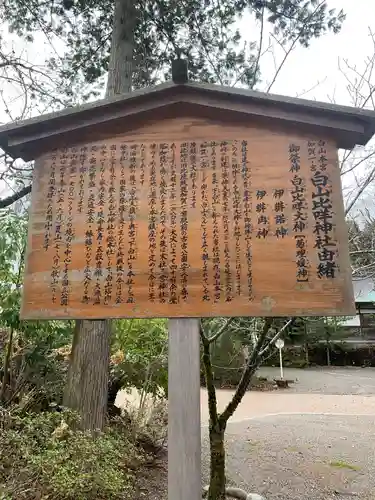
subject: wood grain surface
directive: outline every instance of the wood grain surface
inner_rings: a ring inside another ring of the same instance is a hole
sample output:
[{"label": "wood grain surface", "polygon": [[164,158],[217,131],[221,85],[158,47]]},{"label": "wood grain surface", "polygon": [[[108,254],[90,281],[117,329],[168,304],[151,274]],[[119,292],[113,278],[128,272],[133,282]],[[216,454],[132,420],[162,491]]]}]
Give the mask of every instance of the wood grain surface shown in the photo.
[{"label": "wood grain surface", "polygon": [[246,126],[198,119],[176,118],[148,124],[125,136],[118,135],[90,143],[69,145],[43,155],[36,162],[33,184],[26,272],[24,280],[22,318],[81,318],[340,315],[354,314],[347,239],[336,146],[329,138],[305,135],[250,123]]},{"label": "wood grain surface", "polygon": [[200,393],[200,347],[199,320],[193,319],[171,319],[168,324],[169,336],[168,363],[168,497],[172,500],[198,500],[202,498],[201,472],[201,442]]}]

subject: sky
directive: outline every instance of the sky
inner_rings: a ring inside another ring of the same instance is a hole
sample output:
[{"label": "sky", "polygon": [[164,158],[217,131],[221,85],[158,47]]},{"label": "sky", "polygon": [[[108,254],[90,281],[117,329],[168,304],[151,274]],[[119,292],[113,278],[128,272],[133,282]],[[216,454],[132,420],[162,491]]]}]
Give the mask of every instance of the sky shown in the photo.
[{"label": "sky", "polygon": [[[374,54],[374,45],[370,34],[370,30],[375,33],[375,0],[328,0],[328,6],[337,10],[343,9],[346,15],[346,19],[339,34],[331,33],[312,41],[310,48],[296,47],[290,54],[271,91],[273,93],[315,100],[333,102],[342,105],[354,105],[353,98],[348,89],[347,76],[352,84],[356,79],[355,71],[361,74],[366,66],[366,60]],[[352,174],[348,174],[342,178],[345,199],[349,200],[357,185],[366,175],[372,165],[368,162],[363,164]],[[365,193],[350,214],[361,219],[365,209],[375,216],[375,205],[373,201],[375,193],[375,187],[369,186]],[[262,81],[258,86],[258,90],[266,90],[275,73],[275,57],[269,53],[264,56],[261,61]],[[249,16],[241,21],[241,29],[243,33],[249,33],[254,40],[254,32],[259,33],[260,28]],[[276,54],[276,67],[282,59],[283,54],[280,50]],[[361,90],[364,94],[370,90],[364,86]],[[368,145],[375,148],[375,139]],[[354,70],[347,69],[346,61]],[[372,79],[372,84],[375,85],[375,74]],[[359,150],[358,155],[366,153]],[[373,109],[370,102],[369,108]]]},{"label": "sky", "polygon": [[[347,59],[353,66],[363,67],[365,58],[371,55],[373,47],[369,32],[370,27],[375,33],[375,0],[327,0],[329,8],[343,9],[347,16],[340,33],[336,35],[331,33],[313,41],[308,49],[297,46],[289,56],[272,89],[273,93],[326,101],[334,99],[339,104],[351,104],[346,88],[345,79],[339,70],[339,59],[344,67],[343,60]],[[275,73],[274,60],[272,54],[268,53],[261,58],[262,82],[257,86],[258,90],[266,90]],[[243,35],[243,39],[249,42],[259,39],[260,26],[254,20],[252,15],[248,14],[240,21],[239,26]],[[43,62],[44,53],[42,49],[43,39],[37,39],[34,49],[28,52],[28,60],[38,62]],[[0,121],[9,121],[4,113],[0,102]],[[280,49],[276,54],[277,64],[281,61],[283,54]],[[264,37],[263,47],[267,45],[268,36]],[[3,33],[4,40],[12,35]],[[16,44],[18,54],[21,46]],[[44,44],[45,51],[49,45]]]},{"label": "sky", "polygon": [[[345,59],[352,66],[357,68],[360,73],[365,64],[365,60],[373,54],[373,45],[369,32],[369,28],[375,32],[375,0],[328,0],[328,6],[338,10],[343,9],[347,16],[340,33],[336,35],[329,34],[312,42],[309,48],[296,47],[288,58],[286,63],[272,88],[272,93],[294,96],[349,105],[353,104],[351,97],[347,89],[347,82],[344,75],[339,69],[339,61],[342,68],[345,68]],[[268,52],[261,60],[262,82],[257,86],[258,90],[266,90],[275,73],[275,65],[274,56]],[[259,27],[250,15],[243,17],[240,23],[240,28],[243,34],[249,34],[249,41],[257,40],[259,36]],[[351,190],[355,180],[353,176],[348,175],[344,180],[344,190]],[[357,207],[369,206],[372,212],[371,187],[369,193]],[[9,121],[9,117],[5,115],[0,103],[0,122]],[[277,64],[281,61],[283,54],[279,48],[275,54]],[[364,165],[358,174],[364,176],[369,165]],[[30,60],[38,56],[38,52],[29,55]],[[375,75],[372,80],[375,86]],[[352,71],[349,76],[354,77]],[[0,188],[0,194],[4,191]]]},{"label": "sky", "polygon": [[[308,49],[299,46],[292,52],[272,89],[273,93],[295,96],[325,101],[331,100],[333,96],[338,104],[351,104],[346,88],[346,82],[339,70],[339,59],[344,67],[343,60],[346,59],[359,68],[363,67],[365,58],[372,54],[372,41],[369,35],[369,26],[375,33],[375,0],[328,0],[328,6],[338,10],[343,9],[347,16],[340,33],[335,35],[331,33],[313,41]],[[262,73],[265,81],[258,88],[264,90],[274,74],[273,57],[269,55],[262,58]],[[249,31],[253,37],[253,30],[258,29],[249,17],[241,22],[241,27],[244,33]]]}]

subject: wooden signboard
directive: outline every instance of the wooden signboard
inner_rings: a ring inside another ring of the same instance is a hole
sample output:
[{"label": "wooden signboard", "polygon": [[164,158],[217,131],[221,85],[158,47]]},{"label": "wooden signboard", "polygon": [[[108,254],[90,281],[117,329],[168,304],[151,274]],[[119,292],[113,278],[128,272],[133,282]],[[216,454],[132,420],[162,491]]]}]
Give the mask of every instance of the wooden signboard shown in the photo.
[{"label": "wooden signboard", "polygon": [[160,124],[150,125],[135,133],[54,150],[37,159],[33,184],[26,274],[24,283],[22,318],[82,318],[331,315],[354,314],[347,239],[336,147],[330,139],[265,129],[254,125],[208,125],[203,121],[180,118]]}]

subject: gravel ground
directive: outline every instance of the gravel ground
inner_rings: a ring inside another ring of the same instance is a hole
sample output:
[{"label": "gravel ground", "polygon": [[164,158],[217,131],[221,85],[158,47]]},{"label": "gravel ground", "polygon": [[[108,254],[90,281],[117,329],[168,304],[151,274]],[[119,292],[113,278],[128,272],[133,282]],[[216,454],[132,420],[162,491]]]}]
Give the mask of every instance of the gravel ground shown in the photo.
[{"label": "gravel ground", "polygon": [[[294,415],[287,418],[280,416],[255,419],[248,422],[229,424],[226,443],[227,455],[227,471],[228,483],[241,487],[247,491],[259,493],[265,496],[266,500],[347,500],[351,498],[365,500],[375,500],[375,458],[373,441],[375,432],[374,418],[368,417]],[[139,499],[156,500],[167,500],[167,467],[166,462],[159,470],[145,471],[146,487]],[[202,465],[203,483],[207,481],[209,465],[207,435],[205,432],[202,441]]]},{"label": "gravel ground", "polygon": [[[268,393],[248,392],[228,426],[226,436],[228,482],[251,492],[263,494],[267,500],[346,500],[351,498],[365,500],[375,500],[375,369],[331,368],[302,370],[286,369],[285,378],[297,380],[290,389]],[[167,465],[165,460],[160,469],[145,472],[142,482],[146,488],[135,500],[167,500]],[[204,426],[202,441],[202,467],[203,481],[207,482],[208,460],[207,428]],[[231,391],[218,391],[219,408],[223,408],[231,397]],[[202,425],[207,423],[207,395],[202,389]],[[270,378],[278,377],[278,368],[262,368],[259,373]]]},{"label": "gravel ground", "polygon": [[[373,417],[340,417],[328,416],[294,415],[287,418],[280,416],[257,419],[248,422],[229,424],[227,434],[227,465],[228,481],[249,491],[263,494],[267,500],[343,500],[351,496],[367,500],[375,500],[375,459],[374,446],[375,424]],[[205,435],[203,449],[203,473],[205,477],[208,471],[207,438]]]},{"label": "gravel ground", "polygon": [[[375,395],[375,368],[337,367],[323,368],[299,369],[287,368],[284,371],[284,378],[296,381],[290,387],[288,392],[297,393],[312,393],[342,395]],[[263,367],[259,371],[259,375],[265,376],[271,380],[280,376],[280,372],[279,368]]]}]

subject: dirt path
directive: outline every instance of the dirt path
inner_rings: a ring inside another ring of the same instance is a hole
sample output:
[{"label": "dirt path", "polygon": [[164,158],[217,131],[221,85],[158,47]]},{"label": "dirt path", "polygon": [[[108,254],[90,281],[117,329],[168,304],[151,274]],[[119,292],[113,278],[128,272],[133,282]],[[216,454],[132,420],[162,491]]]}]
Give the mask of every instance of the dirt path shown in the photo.
[{"label": "dirt path", "polygon": [[[233,422],[239,422],[256,417],[280,414],[325,414],[348,415],[375,415],[375,368],[343,368],[331,367],[305,370],[291,369],[285,369],[285,378],[296,381],[289,389],[266,393],[251,391],[246,394],[231,420]],[[219,409],[223,409],[232,397],[233,391],[218,390],[217,395]],[[206,425],[208,420],[207,391],[201,390],[201,402],[202,424]],[[279,375],[278,368],[266,368],[259,369],[259,374],[267,377],[271,380]]]},{"label": "dirt path", "polygon": [[[298,394],[280,391],[264,393],[260,392],[247,392],[231,420],[233,422],[239,422],[262,416],[282,414],[286,415],[306,413],[321,414],[352,415],[371,415],[375,417],[375,396],[341,395],[311,394]],[[202,424],[206,425],[208,421],[207,395],[205,390],[201,390],[201,406]],[[233,393],[230,391],[217,391],[218,407],[222,410],[230,400]]]}]

